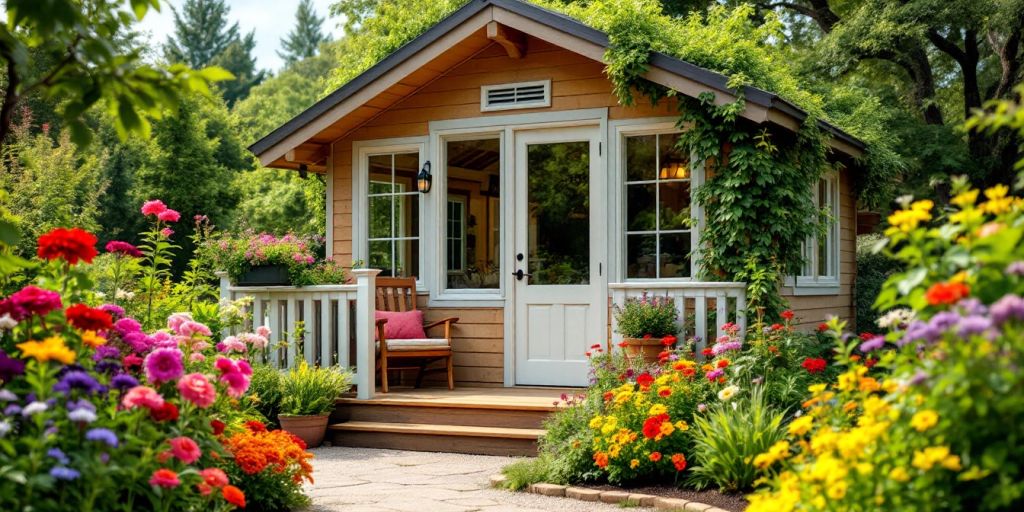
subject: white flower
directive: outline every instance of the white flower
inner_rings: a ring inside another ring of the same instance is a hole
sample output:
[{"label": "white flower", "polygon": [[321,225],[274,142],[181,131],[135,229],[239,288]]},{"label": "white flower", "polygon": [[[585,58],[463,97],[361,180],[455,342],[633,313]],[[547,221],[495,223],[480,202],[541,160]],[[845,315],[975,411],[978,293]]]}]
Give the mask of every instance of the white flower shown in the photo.
[{"label": "white flower", "polygon": [[718,394],[718,398],[723,401],[727,401],[733,398],[741,389],[735,385],[731,385],[727,387],[720,390]]},{"label": "white flower", "polygon": [[881,316],[876,322],[879,327],[883,329],[888,329],[897,328],[909,324],[915,317],[915,312],[909,309],[902,308],[892,310]]},{"label": "white flower", "polygon": [[135,293],[133,292],[121,289],[117,289],[115,293],[115,298],[119,300],[131,300],[135,297]]},{"label": "white flower", "polygon": [[18,322],[11,317],[10,315],[5,313],[0,318],[0,330],[7,330],[11,329],[16,326]]},{"label": "white flower", "polygon": [[48,409],[48,405],[44,402],[38,401],[33,401],[25,407],[22,411],[22,415],[26,417],[32,416],[32,415],[46,411]]},{"label": "white flower", "polygon": [[105,298],[106,297],[106,293],[99,291],[95,291],[94,293],[96,298],[101,300]]},{"label": "white flower", "polygon": [[0,423],[0,438],[4,437],[8,433],[13,429],[12,424],[7,420],[2,420]]},{"label": "white flower", "polygon": [[78,408],[68,413],[68,416],[72,421],[84,423],[91,423],[97,419],[97,415],[92,411],[86,408]]},{"label": "white flower", "polygon": [[14,401],[18,399],[17,395],[7,389],[0,389],[0,401],[7,402]]}]

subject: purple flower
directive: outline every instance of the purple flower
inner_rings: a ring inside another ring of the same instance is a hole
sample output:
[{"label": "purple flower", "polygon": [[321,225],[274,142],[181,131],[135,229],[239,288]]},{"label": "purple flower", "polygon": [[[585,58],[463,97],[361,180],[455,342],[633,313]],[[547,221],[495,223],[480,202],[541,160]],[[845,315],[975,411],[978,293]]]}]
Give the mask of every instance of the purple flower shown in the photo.
[{"label": "purple flower", "polygon": [[50,476],[57,480],[61,480],[70,481],[78,479],[80,477],[80,473],[76,470],[63,466],[54,466],[49,472]]},{"label": "purple flower", "polygon": [[17,395],[8,389],[0,389],[0,402],[9,402],[14,401],[18,399]]},{"label": "purple flower", "polygon": [[85,372],[80,370],[74,370],[66,373],[53,387],[54,391],[70,394],[73,389],[80,389],[89,394],[94,394],[98,392],[102,389],[99,383],[92,376]]},{"label": "purple flower", "polygon": [[47,451],[47,456],[48,456],[57,460],[59,464],[63,465],[67,465],[69,462],[69,460],[62,450],[59,448],[54,447]]},{"label": "purple flower", "polygon": [[882,348],[885,344],[885,338],[882,336],[875,336],[860,344],[859,349],[861,352],[866,353],[874,351]]},{"label": "purple flower", "polygon": [[121,369],[122,363],[118,361],[112,360],[104,360],[97,363],[95,367],[95,371],[106,374],[112,374],[116,373]]},{"label": "purple flower", "polygon": [[958,324],[961,319],[961,315],[951,311],[944,311],[938,313],[931,318],[929,325],[941,332],[943,332]]},{"label": "purple flower", "polygon": [[713,381],[721,377],[725,372],[721,369],[715,369],[706,373],[706,377],[709,381]]},{"label": "purple flower", "polygon": [[22,409],[18,404],[9,404],[3,411],[4,415],[8,416],[12,416],[17,415],[21,413]]},{"label": "purple flower", "polygon": [[982,334],[992,326],[992,322],[989,318],[975,315],[971,315],[963,318],[958,324],[957,334],[962,337],[968,337],[974,335]]},{"label": "purple flower", "polygon": [[984,315],[988,312],[986,307],[978,298],[967,298],[962,300],[957,304],[957,308],[965,315]]},{"label": "purple flower", "polygon": [[155,384],[176,380],[183,375],[184,369],[182,352],[176,348],[158,348],[148,354],[144,360],[144,364],[146,376],[149,381]]},{"label": "purple flower", "polygon": [[139,385],[138,381],[133,376],[123,373],[116,375],[111,379],[110,384],[112,387],[117,389],[122,392],[124,392]]},{"label": "purple flower", "polygon": [[909,382],[911,386],[912,385],[919,385],[929,378],[929,374],[922,370],[918,370],[911,378]]},{"label": "purple flower", "polygon": [[99,361],[103,359],[120,359],[120,350],[116,347],[109,345],[101,345],[95,349],[95,352],[93,356],[93,361]]},{"label": "purple flower", "polygon": [[114,323],[114,328],[121,337],[123,337],[130,333],[137,332],[141,332],[141,324],[133,318],[126,317],[118,320]]},{"label": "purple flower", "polygon": [[145,353],[153,346],[153,338],[148,336],[142,332],[129,332],[122,337],[123,341],[132,348],[133,351],[137,353]]},{"label": "purple flower", "polygon": [[25,365],[24,361],[23,361],[9,357],[7,353],[0,349],[0,382],[10,382],[14,377],[24,373]]},{"label": "purple flower", "polygon": [[1001,325],[1010,320],[1024,320],[1024,299],[1016,295],[1010,294],[1003,297],[991,306],[990,310],[992,319],[995,324]]},{"label": "purple flower", "polygon": [[127,242],[114,240],[107,243],[105,248],[107,252],[129,257],[136,258],[142,257],[143,253],[133,245]]},{"label": "purple flower", "polygon": [[[912,342],[921,341],[932,343],[938,340],[941,336],[944,329],[937,328],[931,324],[918,320],[914,320],[907,328],[903,337],[895,343],[901,347]],[[958,315],[956,318],[959,319]]]},{"label": "purple flower", "polygon": [[738,341],[731,341],[727,342],[717,343],[712,346],[712,353],[716,356],[729,351],[739,351],[742,347],[742,343]]},{"label": "purple flower", "polygon": [[125,317],[125,310],[121,307],[115,304],[103,304],[98,308],[110,314],[113,318],[118,319]]},{"label": "purple flower", "polygon": [[1017,275],[1019,276],[1024,275],[1024,261],[1017,261],[1009,264],[1006,268],[1006,273],[1012,275]]},{"label": "purple flower", "polygon": [[113,431],[105,428],[94,428],[86,431],[85,438],[90,441],[102,442],[111,447],[117,447],[119,443],[117,436]]}]

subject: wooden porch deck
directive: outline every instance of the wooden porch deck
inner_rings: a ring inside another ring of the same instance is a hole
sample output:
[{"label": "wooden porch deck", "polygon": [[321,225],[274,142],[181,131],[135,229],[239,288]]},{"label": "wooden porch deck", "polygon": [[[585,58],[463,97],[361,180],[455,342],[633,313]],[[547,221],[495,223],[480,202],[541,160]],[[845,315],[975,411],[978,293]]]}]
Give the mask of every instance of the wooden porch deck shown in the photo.
[{"label": "wooden porch deck", "polygon": [[329,436],[335,446],[348,446],[498,455],[536,456],[538,438],[544,433],[543,422],[555,409],[561,394],[579,392],[580,388],[487,388],[459,387],[455,389],[395,387],[390,393],[377,395],[371,400],[357,400],[353,395],[339,398],[329,429]]}]

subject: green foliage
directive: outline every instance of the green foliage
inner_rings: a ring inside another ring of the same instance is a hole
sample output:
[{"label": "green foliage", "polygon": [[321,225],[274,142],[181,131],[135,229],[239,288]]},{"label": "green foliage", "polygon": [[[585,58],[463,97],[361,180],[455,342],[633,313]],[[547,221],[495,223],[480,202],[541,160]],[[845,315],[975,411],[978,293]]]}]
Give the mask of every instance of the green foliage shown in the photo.
[{"label": "green foliage", "polygon": [[272,469],[266,469],[256,474],[249,474],[244,471],[236,464],[231,464],[224,467],[231,483],[244,490],[246,497],[246,511],[263,512],[286,512],[294,510],[300,510],[308,507],[311,501],[309,497],[304,494],[302,486],[295,483],[293,474],[289,471],[278,472]]},{"label": "green foliage", "polygon": [[277,425],[277,417],[281,410],[281,406],[284,396],[284,375],[281,371],[266,364],[255,364],[253,368],[249,390],[244,400],[264,417],[268,425]]},{"label": "green foliage", "polygon": [[709,407],[705,414],[694,415],[692,433],[694,441],[693,452],[696,466],[692,468],[690,479],[697,489],[714,486],[726,493],[752,489],[755,481],[763,472],[757,470],[751,461],[755,456],[765,451],[776,442],[785,438],[786,430],[783,424],[784,413],[770,406],[761,387],[752,387],[749,397],[729,403],[720,403]]},{"label": "green foliage", "polygon": [[325,415],[333,411],[336,399],[351,387],[351,372],[337,367],[311,367],[303,360],[298,366],[288,371],[283,380],[282,387],[284,396],[280,404],[280,414],[291,415]]},{"label": "green foliage", "polygon": [[318,259],[314,254],[323,252],[322,239],[311,237],[300,237],[289,233],[280,237],[265,233],[258,234],[248,231],[240,235],[225,233],[218,234],[204,243],[201,252],[216,269],[226,271],[233,282],[237,282],[243,274],[258,266],[274,265],[287,267],[291,285],[298,286],[318,284],[339,284],[345,282],[345,273],[343,267],[332,259]]},{"label": "green foliage", "polygon": [[550,456],[542,453],[539,457],[520,460],[502,468],[501,472],[507,478],[503,486],[508,489],[514,491],[518,491],[526,488],[535,483],[552,483],[549,478],[550,471],[550,467],[553,463]]},{"label": "green foliage", "polygon": [[617,321],[618,333],[627,338],[642,338],[646,336],[657,338],[678,334],[679,329],[677,323],[679,313],[672,299],[668,297],[653,297],[649,298],[645,295],[641,298],[628,298],[623,306],[613,305],[613,312]]},{"label": "green foliage", "polygon": [[902,270],[902,266],[899,262],[873,250],[883,239],[881,235],[862,235],[857,238],[857,274],[855,293],[856,319],[857,323],[856,328],[857,332],[874,332],[877,328],[876,322],[880,312],[874,308],[874,301],[878,296],[884,282],[894,273]]},{"label": "green foliage", "polygon": [[312,57],[317,54],[320,45],[330,40],[329,35],[322,32],[323,18],[317,16],[312,4],[311,0],[301,0],[296,11],[296,25],[280,42],[284,51],[277,54],[290,65],[298,61]]}]

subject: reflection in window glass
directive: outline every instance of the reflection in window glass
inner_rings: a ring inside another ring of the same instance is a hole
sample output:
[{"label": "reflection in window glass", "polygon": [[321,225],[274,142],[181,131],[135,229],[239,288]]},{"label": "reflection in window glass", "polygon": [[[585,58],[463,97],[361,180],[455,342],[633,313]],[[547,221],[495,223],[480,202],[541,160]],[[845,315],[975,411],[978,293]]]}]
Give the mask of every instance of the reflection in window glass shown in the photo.
[{"label": "reflection in window glass", "polygon": [[679,134],[658,134],[626,137],[625,144],[625,199],[626,203],[625,234],[627,266],[626,277],[644,279],[691,277],[690,254],[693,248],[691,244],[691,172],[689,160],[676,149]]},{"label": "reflection in window glass", "polygon": [[527,198],[529,209],[527,232],[528,248],[527,259],[531,285],[567,284],[588,284],[590,280],[590,233],[589,174],[590,168],[589,141],[527,145]]},{"label": "reflection in window glass", "polygon": [[500,282],[500,178],[501,150],[500,140],[496,138],[446,141],[445,146],[447,182],[446,238],[447,288],[452,289],[498,289]]},{"label": "reflection in window glass", "polygon": [[803,271],[799,277],[802,284],[833,284],[838,281],[838,252],[835,246],[839,236],[838,178],[834,175],[829,175],[819,179],[817,186],[811,188],[812,201],[820,216],[818,220],[826,225],[823,230],[817,232],[806,240],[803,247],[804,263]]},{"label": "reflection in window glass", "polygon": [[369,172],[369,190],[367,212],[369,243],[368,267],[381,269],[384,276],[417,276],[419,271],[420,199],[415,183],[419,165],[419,153],[393,153],[370,156],[368,160]]}]

